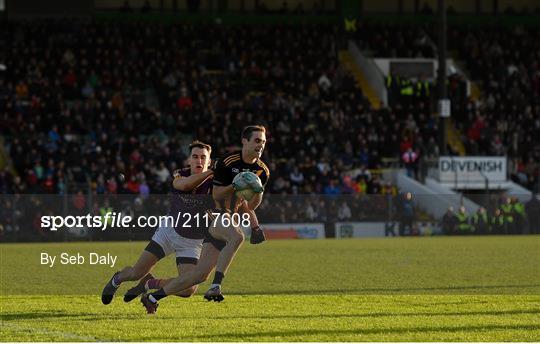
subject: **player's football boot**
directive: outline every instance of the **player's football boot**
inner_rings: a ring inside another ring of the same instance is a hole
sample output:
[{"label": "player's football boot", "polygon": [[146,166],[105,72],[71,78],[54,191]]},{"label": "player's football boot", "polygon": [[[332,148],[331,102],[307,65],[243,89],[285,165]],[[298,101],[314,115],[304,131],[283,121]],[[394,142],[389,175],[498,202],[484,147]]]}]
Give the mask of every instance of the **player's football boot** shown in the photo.
[{"label": "player's football boot", "polygon": [[108,282],[105,286],[102,292],[101,299],[102,299],[102,303],[106,305],[111,303],[112,299],[113,299],[114,295],[118,289],[118,287],[116,287],[112,284],[113,278],[119,274],[119,272],[116,272]]},{"label": "player's football boot", "polygon": [[147,281],[154,278],[155,277],[151,274],[149,273],[143,277],[137,285],[127,291],[124,296],[124,302],[129,302],[131,301],[140,295],[146,292],[146,290],[145,285]]},{"label": "player's football boot", "polygon": [[224,300],[224,297],[222,293],[221,288],[220,286],[216,286],[214,287],[209,289],[204,295],[204,297],[207,301],[211,301],[220,302]]},{"label": "player's football boot", "polygon": [[148,315],[149,314],[155,314],[159,305],[158,302],[155,303],[150,300],[149,298],[149,294],[143,294],[141,297],[141,302],[146,309]]}]

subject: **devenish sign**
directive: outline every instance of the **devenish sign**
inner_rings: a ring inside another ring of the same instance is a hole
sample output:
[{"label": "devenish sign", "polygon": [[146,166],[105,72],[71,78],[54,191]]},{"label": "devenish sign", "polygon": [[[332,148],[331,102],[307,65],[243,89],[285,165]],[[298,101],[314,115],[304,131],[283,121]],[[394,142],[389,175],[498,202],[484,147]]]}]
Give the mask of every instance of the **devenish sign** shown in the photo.
[{"label": "devenish sign", "polygon": [[455,157],[443,156],[439,158],[439,164],[438,168],[439,174],[439,181],[451,183],[456,181],[459,183],[471,183],[484,182],[486,177],[491,182],[502,182],[507,181],[507,161],[506,157],[491,157],[481,156]]}]

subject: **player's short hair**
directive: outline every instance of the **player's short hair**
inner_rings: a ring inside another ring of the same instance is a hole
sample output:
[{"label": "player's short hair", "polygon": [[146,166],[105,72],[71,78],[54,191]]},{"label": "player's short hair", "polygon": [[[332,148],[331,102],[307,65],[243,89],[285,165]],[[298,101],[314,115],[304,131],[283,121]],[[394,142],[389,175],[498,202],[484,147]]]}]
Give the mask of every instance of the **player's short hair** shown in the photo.
[{"label": "player's short hair", "polygon": [[266,133],[266,129],[264,126],[260,125],[254,125],[250,126],[245,126],[242,132],[242,139],[245,139],[249,141],[253,132],[257,132],[259,131],[265,133]]},{"label": "player's short hair", "polygon": [[207,149],[209,154],[210,156],[211,154],[212,149],[210,145],[198,140],[194,140],[189,146],[189,148],[190,152],[191,152],[193,148],[196,148]]}]

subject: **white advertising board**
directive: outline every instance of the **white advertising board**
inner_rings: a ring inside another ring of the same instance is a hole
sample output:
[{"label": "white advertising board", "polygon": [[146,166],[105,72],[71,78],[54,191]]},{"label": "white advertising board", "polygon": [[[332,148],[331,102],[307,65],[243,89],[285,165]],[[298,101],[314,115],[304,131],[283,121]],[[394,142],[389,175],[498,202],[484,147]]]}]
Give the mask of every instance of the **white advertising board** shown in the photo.
[{"label": "white advertising board", "polygon": [[502,182],[507,181],[507,161],[506,157],[491,157],[483,156],[455,157],[443,156],[439,158],[438,171],[439,181],[445,183],[453,183],[457,181],[457,183],[473,183],[484,182],[486,178],[491,182]]}]

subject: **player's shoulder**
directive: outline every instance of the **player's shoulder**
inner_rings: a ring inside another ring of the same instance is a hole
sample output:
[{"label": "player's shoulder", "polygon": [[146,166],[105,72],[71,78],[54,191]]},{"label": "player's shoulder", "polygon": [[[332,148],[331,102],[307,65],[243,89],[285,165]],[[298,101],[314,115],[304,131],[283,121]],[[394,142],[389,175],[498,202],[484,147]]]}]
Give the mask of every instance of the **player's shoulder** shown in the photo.
[{"label": "player's shoulder", "polygon": [[189,166],[184,168],[178,169],[173,171],[173,178],[183,177],[187,177],[191,174]]},{"label": "player's shoulder", "polygon": [[256,163],[264,170],[267,175],[270,175],[270,172],[268,167],[265,162],[259,159],[258,159]]},{"label": "player's shoulder", "polygon": [[233,152],[226,155],[222,158],[221,159],[223,163],[225,166],[229,166],[236,162],[240,161],[241,159],[241,152],[239,151],[235,152]]}]

